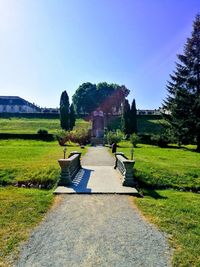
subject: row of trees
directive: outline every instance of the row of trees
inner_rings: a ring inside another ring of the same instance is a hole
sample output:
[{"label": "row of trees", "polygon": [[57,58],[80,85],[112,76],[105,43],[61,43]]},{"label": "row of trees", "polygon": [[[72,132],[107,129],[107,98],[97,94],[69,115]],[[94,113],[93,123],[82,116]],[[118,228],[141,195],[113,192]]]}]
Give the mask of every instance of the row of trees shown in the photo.
[{"label": "row of trees", "polygon": [[200,14],[198,14],[193,24],[193,29],[191,37],[187,39],[183,52],[183,54],[178,55],[178,61],[176,64],[176,69],[172,75],[170,75],[170,80],[167,85],[168,96],[164,103],[164,109],[168,110],[169,114],[164,116],[164,117],[168,123],[169,127],[168,131],[181,146],[182,143],[197,142],[197,151],[200,152]]},{"label": "row of trees", "polygon": [[125,99],[121,120],[121,130],[126,134],[129,136],[130,135],[133,133],[137,133],[137,113],[135,100],[134,98],[130,108],[129,100]]},{"label": "row of trees", "polygon": [[61,95],[60,102],[60,120],[61,128],[67,131],[70,130],[72,130],[75,125],[75,119],[76,121],[75,114],[73,103],[70,106],[69,99],[68,95],[66,91],[63,91]]}]

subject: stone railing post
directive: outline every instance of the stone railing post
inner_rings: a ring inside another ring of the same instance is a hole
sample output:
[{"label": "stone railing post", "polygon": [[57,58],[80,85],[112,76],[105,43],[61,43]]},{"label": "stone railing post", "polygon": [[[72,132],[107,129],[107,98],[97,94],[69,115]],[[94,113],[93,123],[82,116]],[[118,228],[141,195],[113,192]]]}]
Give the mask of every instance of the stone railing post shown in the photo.
[{"label": "stone railing post", "polygon": [[70,160],[66,159],[59,159],[58,162],[61,168],[61,172],[60,179],[58,185],[61,186],[66,186],[70,184],[71,182],[71,180],[69,168],[70,164]]},{"label": "stone railing post", "polygon": [[69,158],[74,155],[78,155],[78,164],[79,164],[78,168],[81,168],[81,161],[80,163],[81,152],[75,151],[71,151],[69,157]]},{"label": "stone railing post", "polygon": [[115,152],[115,164],[114,169],[116,169],[118,164],[117,161],[118,161],[117,156],[118,155],[120,155],[124,157],[124,153],[122,152]]},{"label": "stone railing post", "polygon": [[132,160],[126,160],[123,162],[125,169],[125,171],[123,185],[126,186],[134,186],[133,171],[133,167],[135,162]]}]

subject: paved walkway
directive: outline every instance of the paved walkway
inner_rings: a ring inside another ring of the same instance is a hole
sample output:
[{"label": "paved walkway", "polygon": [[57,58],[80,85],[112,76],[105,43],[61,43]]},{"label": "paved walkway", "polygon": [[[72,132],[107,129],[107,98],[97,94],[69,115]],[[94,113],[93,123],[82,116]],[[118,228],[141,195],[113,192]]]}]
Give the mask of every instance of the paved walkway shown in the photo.
[{"label": "paved walkway", "polygon": [[[170,261],[171,253],[165,236],[153,226],[142,218],[137,210],[132,204],[133,198],[122,195],[77,195],[79,194],[67,195],[59,195],[60,203],[49,212],[45,219],[35,230],[32,234],[28,242],[24,246],[21,251],[19,259],[15,266],[20,267],[102,267],[163,267],[170,266]],[[96,164],[100,162],[97,157],[93,157],[91,162],[86,154],[83,160],[87,164]],[[103,160],[108,164],[110,159],[105,156]],[[103,152],[103,148],[96,148],[100,151]],[[88,152],[92,154],[92,149]]]},{"label": "paved walkway", "polygon": [[103,193],[105,194],[110,193],[139,195],[135,188],[122,186],[122,175],[118,171],[114,169],[114,157],[111,156],[106,147],[90,147],[87,153],[81,161],[83,168],[81,169],[73,180],[71,185],[66,187],[64,186],[58,186],[54,193],[59,194],[65,193],[69,194],[78,193],[83,193],[92,194]]}]

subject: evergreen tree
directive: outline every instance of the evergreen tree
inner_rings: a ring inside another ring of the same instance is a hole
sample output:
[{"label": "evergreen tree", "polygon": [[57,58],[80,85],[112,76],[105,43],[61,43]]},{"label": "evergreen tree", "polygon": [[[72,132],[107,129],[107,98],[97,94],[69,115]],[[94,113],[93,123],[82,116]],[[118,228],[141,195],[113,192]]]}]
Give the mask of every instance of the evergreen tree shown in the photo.
[{"label": "evergreen tree", "polygon": [[126,99],[125,99],[123,107],[122,115],[121,120],[121,129],[125,134],[129,135],[131,133],[130,130],[130,105],[128,100]]},{"label": "evergreen tree", "polygon": [[129,129],[130,127],[130,131],[131,135],[133,133],[137,133],[137,116],[136,103],[134,98],[133,100],[130,111],[130,124]]},{"label": "evergreen tree", "polygon": [[65,130],[69,130],[70,128],[70,124],[69,107],[69,99],[68,95],[66,91],[63,91],[61,95],[60,102],[60,122],[61,128]]},{"label": "evergreen tree", "polygon": [[179,61],[176,65],[176,69],[172,75],[170,75],[171,80],[167,83],[167,89],[169,94],[167,98],[164,103],[164,108],[169,111],[169,115],[164,115],[174,133],[175,136],[178,140],[179,144],[183,143],[186,141],[196,140],[197,144],[197,151],[200,152],[200,14],[198,14],[193,24],[193,29],[192,33],[191,38],[188,38],[184,48],[183,54],[178,56]]},{"label": "evergreen tree", "polygon": [[70,106],[70,130],[72,130],[75,125],[75,119],[76,121],[74,108],[73,102]]}]

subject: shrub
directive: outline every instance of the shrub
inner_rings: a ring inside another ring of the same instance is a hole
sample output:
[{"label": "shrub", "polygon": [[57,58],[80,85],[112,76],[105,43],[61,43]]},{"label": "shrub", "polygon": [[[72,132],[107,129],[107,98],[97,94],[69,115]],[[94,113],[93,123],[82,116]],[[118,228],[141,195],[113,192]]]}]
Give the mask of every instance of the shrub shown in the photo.
[{"label": "shrub", "polygon": [[161,133],[163,134],[152,135],[151,138],[151,140],[153,144],[158,146],[161,147],[167,147],[171,140],[170,139],[165,133]]},{"label": "shrub", "polygon": [[37,134],[42,135],[47,135],[48,134],[48,130],[44,129],[39,129],[37,132]]},{"label": "shrub", "polygon": [[140,137],[135,133],[133,133],[130,137],[130,141],[133,146],[133,147],[137,147],[137,145],[140,141]]},{"label": "shrub", "polygon": [[110,145],[114,143],[118,143],[124,138],[124,134],[119,130],[117,130],[117,131],[113,133],[112,131],[108,131],[106,135],[106,143],[108,143]]},{"label": "shrub", "polygon": [[57,135],[57,138],[60,145],[63,146],[68,142],[70,141],[74,143],[78,143],[80,145],[85,145],[89,143],[90,143],[91,136],[89,131],[86,129],[77,129],[79,130],[72,131],[68,131],[64,133],[63,134],[63,131],[61,135]]}]

